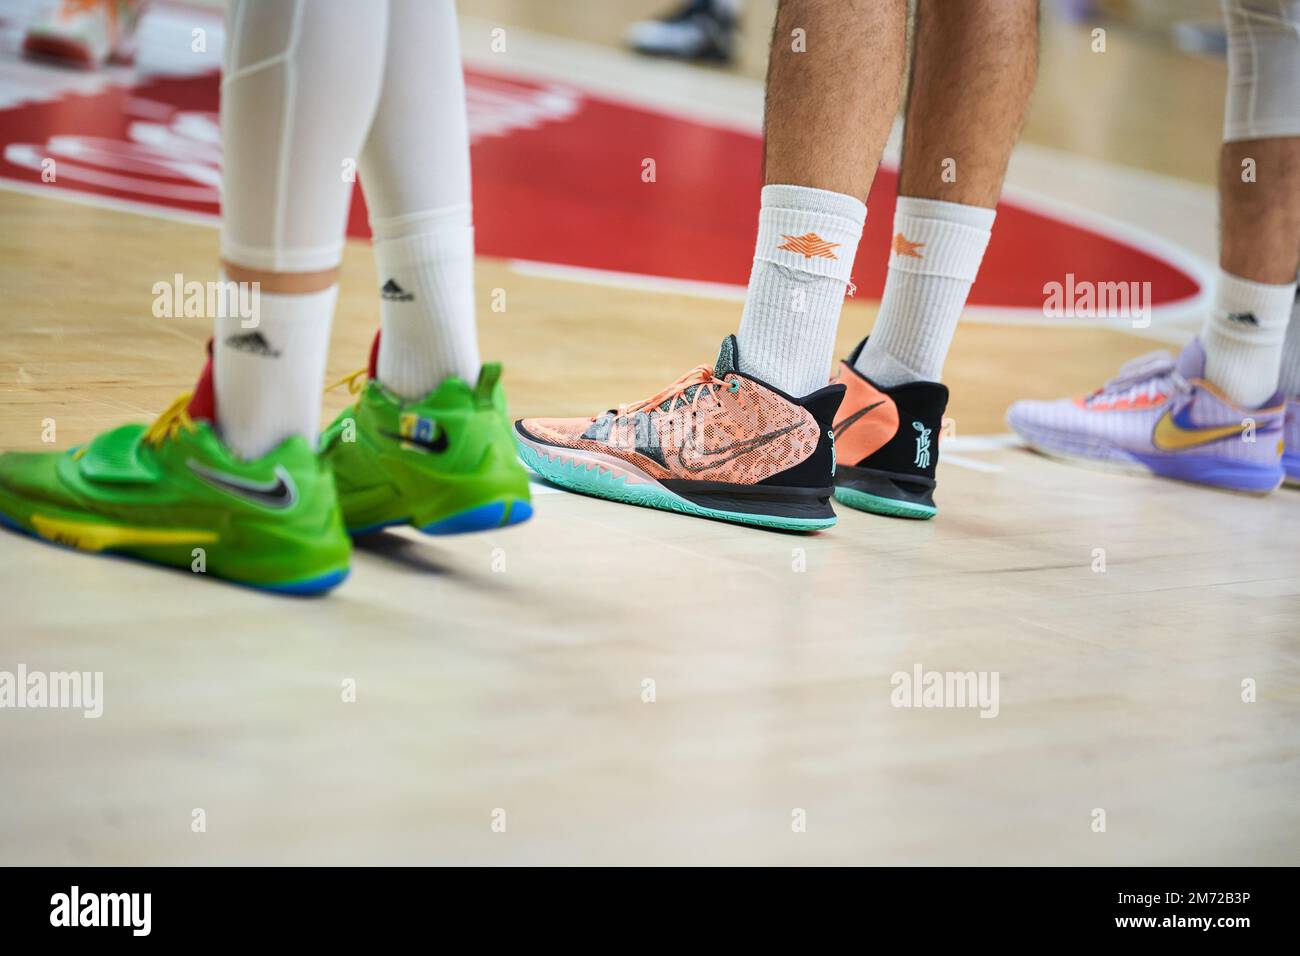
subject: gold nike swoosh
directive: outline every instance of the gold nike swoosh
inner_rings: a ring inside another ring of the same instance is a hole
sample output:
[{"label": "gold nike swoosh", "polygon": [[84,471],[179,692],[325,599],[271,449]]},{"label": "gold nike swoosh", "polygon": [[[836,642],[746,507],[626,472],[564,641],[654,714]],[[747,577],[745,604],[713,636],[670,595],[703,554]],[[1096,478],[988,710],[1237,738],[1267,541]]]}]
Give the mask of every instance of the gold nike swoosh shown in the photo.
[{"label": "gold nike swoosh", "polygon": [[1175,451],[1203,445],[1242,434],[1242,426],[1236,424],[1188,430],[1179,427],[1172,419],[1172,411],[1166,411],[1157,422],[1152,435],[1152,442],[1157,449],[1168,451]]}]

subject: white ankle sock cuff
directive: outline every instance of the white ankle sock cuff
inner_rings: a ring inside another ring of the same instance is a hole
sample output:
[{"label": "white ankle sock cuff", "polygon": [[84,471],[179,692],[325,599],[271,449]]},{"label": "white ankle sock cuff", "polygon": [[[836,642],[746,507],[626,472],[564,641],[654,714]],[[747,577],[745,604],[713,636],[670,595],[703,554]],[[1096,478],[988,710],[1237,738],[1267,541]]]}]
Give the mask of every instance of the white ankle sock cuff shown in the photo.
[{"label": "white ankle sock cuff", "polygon": [[850,280],[853,262],[866,218],[866,206],[854,197],[816,188],[788,185],[768,185],[763,188],[755,259],[818,276],[832,278],[847,285]]},{"label": "white ankle sock cuff", "polygon": [[239,315],[218,316],[214,321],[213,368],[218,432],[235,454],[246,459],[261,457],[291,435],[300,435],[313,445],[318,431],[323,383],[333,314],[339,292],[336,285],[318,292],[300,295],[260,292],[256,326],[245,327]]},{"label": "white ankle sock cuff", "polygon": [[377,370],[379,380],[403,398],[416,399],[436,388],[445,377],[453,374],[473,383],[480,367],[474,308],[474,235],[469,204],[462,204],[372,221],[374,235],[373,248],[382,288],[382,329]]},{"label": "white ankle sock cuff", "polygon": [[434,233],[446,233],[472,226],[472,206],[467,203],[444,207],[429,209],[403,215],[384,218],[370,218],[370,225],[374,242],[378,242]]},{"label": "white ankle sock cuff", "polygon": [[993,209],[943,201],[899,196],[894,217],[894,243],[889,265],[890,270],[957,279],[971,284],[976,277],[988,243],[996,213]]},{"label": "white ankle sock cuff", "polygon": [[[1295,300],[1297,286],[1295,282],[1278,285],[1259,283],[1221,271],[1218,277],[1210,323],[1218,335],[1233,340],[1260,344],[1281,342],[1284,338]],[[1253,316],[1252,322],[1229,319],[1233,316]]]},{"label": "white ankle sock cuff", "polygon": [[458,261],[473,261],[473,238],[472,227],[463,227],[442,232],[431,232],[396,239],[374,240],[372,244],[379,270],[385,274],[380,277],[381,283],[392,277],[389,273],[426,268]]},{"label": "white ankle sock cuff", "polygon": [[[245,319],[237,315],[217,317],[216,336],[228,336],[262,329],[264,316],[271,328],[265,330],[269,345],[275,346],[274,336],[282,335],[295,336],[304,324],[316,329],[330,326],[338,296],[338,284],[316,292],[301,294],[272,293],[258,290],[256,324],[244,326]],[[220,274],[223,282],[230,282],[223,269]]]}]

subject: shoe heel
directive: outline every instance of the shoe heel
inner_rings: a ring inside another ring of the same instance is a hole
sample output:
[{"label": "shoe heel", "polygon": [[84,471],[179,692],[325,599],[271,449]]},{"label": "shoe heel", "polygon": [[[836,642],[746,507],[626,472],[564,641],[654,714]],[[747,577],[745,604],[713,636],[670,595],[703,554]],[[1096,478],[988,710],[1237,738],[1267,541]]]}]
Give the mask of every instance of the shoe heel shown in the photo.
[{"label": "shoe heel", "polygon": [[843,466],[837,471],[834,497],[838,502],[854,509],[880,515],[924,520],[933,518],[937,512],[933,499],[934,482],[919,476],[915,479],[860,467]]},{"label": "shoe heel", "polygon": [[478,532],[520,524],[532,517],[533,510],[529,500],[512,499],[482,505],[422,526],[417,526],[422,533],[433,535],[445,535]]}]

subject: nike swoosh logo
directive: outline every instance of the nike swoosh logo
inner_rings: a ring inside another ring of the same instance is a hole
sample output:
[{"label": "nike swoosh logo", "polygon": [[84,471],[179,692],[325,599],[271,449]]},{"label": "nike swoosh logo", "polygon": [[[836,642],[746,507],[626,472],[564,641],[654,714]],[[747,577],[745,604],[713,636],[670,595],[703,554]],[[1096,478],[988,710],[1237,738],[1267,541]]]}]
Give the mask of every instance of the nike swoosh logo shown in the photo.
[{"label": "nike swoosh logo", "polygon": [[[786,427],[770,432],[754,438],[713,449],[700,449],[694,446],[692,436],[693,429],[687,432],[686,442],[678,455],[681,466],[687,471],[697,472],[729,462],[747,453],[757,447],[770,442],[803,426],[801,421]],[[686,451],[691,451],[702,457],[715,459],[700,462],[696,464],[688,463],[686,459]],[[727,455],[728,451],[732,453],[724,458],[715,458],[720,455]]]},{"label": "nike swoosh logo", "polygon": [[291,508],[297,501],[296,487],[291,476],[283,466],[276,466],[273,480],[264,482],[255,481],[209,468],[189,458],[186,464],[195,475],[212,486],[263,506],[280,510]]},{"label": "nike swoosh logo", "polygon": [[873,409],[884,404],[883,399],[871,405],[864,407],[854,414],[849,416],[833,426],[834,434],[838,437],[853,424]]},{"label": "nike swoosh logo", "polygon": [[448,439],[445,430],[439,428],[437,435],[432,441],[390,433],[383,433],[388,437],[407,445],[414,445],[436,454],[446,451],[448,444]]},{"label": "nike swoosh logo", "polygon": [[1200,446],[1231,437],[1239,437],[1244,429],[1238,424],[1201,428],[1184,428],[1174,421],[1172,411],[1167,410],[1157,422],[1152,435],[1152,443],[1158,450],[1175,451]]}]

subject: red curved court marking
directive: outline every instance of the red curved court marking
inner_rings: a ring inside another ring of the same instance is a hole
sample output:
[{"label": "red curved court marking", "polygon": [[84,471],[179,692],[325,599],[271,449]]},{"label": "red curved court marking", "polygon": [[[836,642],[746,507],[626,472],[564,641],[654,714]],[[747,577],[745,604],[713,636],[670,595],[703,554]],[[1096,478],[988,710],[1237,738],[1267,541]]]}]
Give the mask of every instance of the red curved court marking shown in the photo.
[{"label": "red curved court marking", "polygon": [[[565,85],[542,83],[475,69],[468,71],[478,252],[484,255],[683,280],[744,285],[749,275],[761,183],[761,144],[758,136],[630,105]],[[0,180],[215,218],[219,152],[216,140],[217,74],[182,78],[154,78],[88,95],[71,94],[0,111]],[[1076,282],[1150,282],[1153,306],[1184,302],[1197,296],[1201,286],[1191,273],[1153,250],[1009,201],[999,205],[998,223],[969,303],[975,306],[1042,310],[1044,285],[1073,274]],[[883,289],[897,173],[883,168],[873,188],[866,231],[853,272],[859,295],[877,299]],[[356,191],[348,234],[368,236],[363,199]],[[43,184],[41,161],[55,159],[56,181]],[[642,182],[642,162],[655,160],[656,182]]]}]

